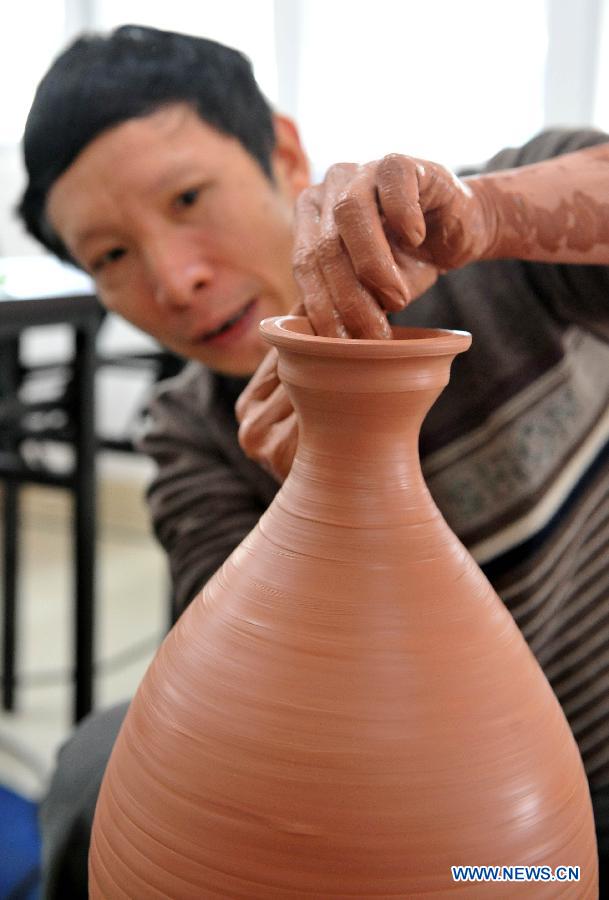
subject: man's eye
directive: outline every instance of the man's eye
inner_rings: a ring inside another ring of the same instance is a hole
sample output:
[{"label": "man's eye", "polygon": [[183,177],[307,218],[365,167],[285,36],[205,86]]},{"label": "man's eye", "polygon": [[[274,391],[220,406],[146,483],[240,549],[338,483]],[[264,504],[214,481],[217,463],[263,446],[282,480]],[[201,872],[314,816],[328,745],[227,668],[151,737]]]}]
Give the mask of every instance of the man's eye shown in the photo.
[{"label": "man's eye", "polygon": [[107,251],[99,257],[95,259],[91,267],[93,272],[98,272],[107,265],[116,262],[124,256],[127,251],[121,247],[116,247]]},{"label": "man's eye", "polygon": [[199,196],[200,192],[200,188],[195,188],[183,192],[178,196],[177,201],[177,205],[181,207],[189,207],[193,206],[196,202]]}]

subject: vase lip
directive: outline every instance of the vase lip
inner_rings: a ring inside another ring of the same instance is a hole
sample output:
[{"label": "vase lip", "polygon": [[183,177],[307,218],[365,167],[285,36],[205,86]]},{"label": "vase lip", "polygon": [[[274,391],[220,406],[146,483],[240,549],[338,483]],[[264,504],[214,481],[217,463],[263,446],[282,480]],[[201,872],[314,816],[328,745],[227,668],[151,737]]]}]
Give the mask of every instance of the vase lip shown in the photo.
[{"label": "vase lip", "polygon": [[262,336],[271,344],[308,355],[327,356],[393,358],[454,355],[465,351],[471,346],[472,334],[466,331],[436,328],[392,326],[393,339],[369,339],[324,337],[315,334],[307,317],[291,315],[264,318],[259,325]]}]

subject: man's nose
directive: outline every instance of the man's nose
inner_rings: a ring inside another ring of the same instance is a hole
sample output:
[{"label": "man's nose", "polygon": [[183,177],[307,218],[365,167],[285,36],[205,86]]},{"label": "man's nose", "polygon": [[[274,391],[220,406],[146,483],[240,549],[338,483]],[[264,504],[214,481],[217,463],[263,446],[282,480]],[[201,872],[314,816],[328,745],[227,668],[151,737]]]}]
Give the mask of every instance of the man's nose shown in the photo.
[{"label": "man's nose", "polygon": [[191,306],[199,297],[202,291],[213,280],[213,269],[201,248],[181,244],[175,241],[160,241],[155,248],[150,249],[148,255],[148,266],[156,302],[163,307],[177,309],[185,309]]}]

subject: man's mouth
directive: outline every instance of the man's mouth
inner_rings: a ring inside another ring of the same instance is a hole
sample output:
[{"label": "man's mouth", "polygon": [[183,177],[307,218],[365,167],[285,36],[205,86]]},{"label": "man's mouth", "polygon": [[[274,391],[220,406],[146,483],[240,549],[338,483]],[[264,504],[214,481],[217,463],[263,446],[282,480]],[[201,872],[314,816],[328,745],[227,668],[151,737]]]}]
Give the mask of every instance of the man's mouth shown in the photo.
[{"label": "man's mouth", "polygon": [[229,331],[243,319],[246,317],[253,308],[256,302],[255,298],[233,316],[216,328],[207,332],[202,336],[201,340],[205,342],[211,341]]}]

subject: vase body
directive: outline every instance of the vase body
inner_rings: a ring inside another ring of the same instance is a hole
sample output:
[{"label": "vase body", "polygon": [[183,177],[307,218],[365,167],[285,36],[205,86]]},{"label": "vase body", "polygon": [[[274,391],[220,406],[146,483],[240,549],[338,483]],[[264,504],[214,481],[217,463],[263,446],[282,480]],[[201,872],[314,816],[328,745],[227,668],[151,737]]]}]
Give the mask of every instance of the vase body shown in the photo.
[{"label": "vase body", "polygon": [[[351,341],[313,337],[302,318],[265,321],[263,331],[280,352],[279,372],[299,415],[299,447],[290,475],[262,519],[184,613],[156,655],[132,703],[108,766],[96,812],[90,860],[91,898],[278,898],[398,898],[458,896],[595,898],[597,894],[594,828],[587,784],[577,747],[552,690],[502,602],[439,514],[421,477],[417,439],[424,415],[447,382],[453,356],[469,347],[469,334],[396,328],[394,341]],[[579,882],[473,884],[453,882],[451,865],[579,866]]]}]

